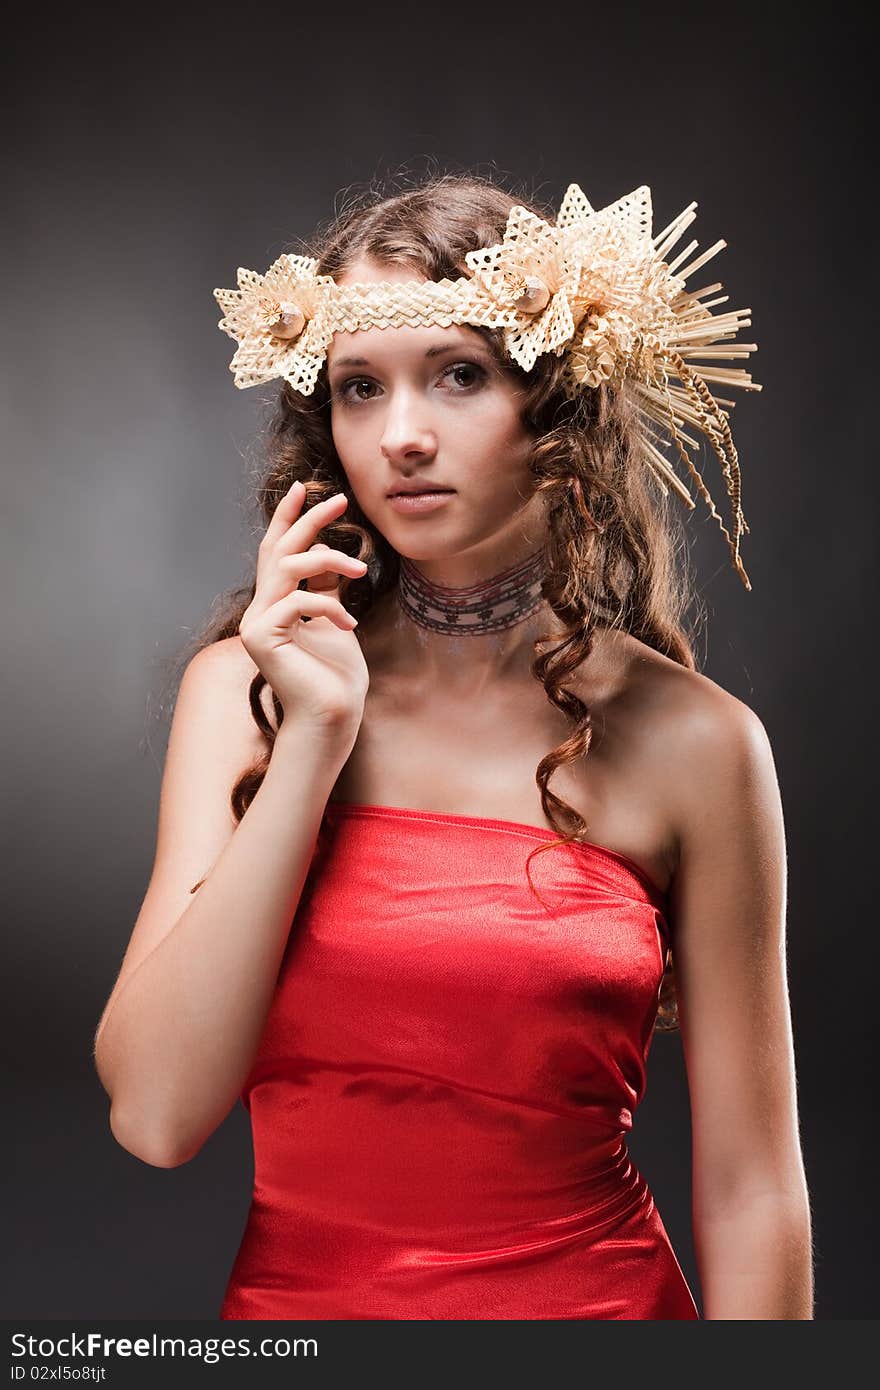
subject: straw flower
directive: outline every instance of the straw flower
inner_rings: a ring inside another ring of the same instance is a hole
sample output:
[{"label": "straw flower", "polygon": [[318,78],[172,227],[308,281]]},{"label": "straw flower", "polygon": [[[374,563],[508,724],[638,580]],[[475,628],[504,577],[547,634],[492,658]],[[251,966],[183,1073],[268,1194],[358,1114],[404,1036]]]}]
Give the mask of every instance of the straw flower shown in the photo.
[{"label": "straw flower", "polygon": [[321,310],[334,280],[316,274],[317,263],[313,258],[284,254],[278,258],[264,275],[239,267],[237,290],[214,289],[214,297],[226,314],[217,326],[239,343],[230,365],[236,386],[241,389],[279,377],[304,394],[311,394],[331,335],[323,324]]}]

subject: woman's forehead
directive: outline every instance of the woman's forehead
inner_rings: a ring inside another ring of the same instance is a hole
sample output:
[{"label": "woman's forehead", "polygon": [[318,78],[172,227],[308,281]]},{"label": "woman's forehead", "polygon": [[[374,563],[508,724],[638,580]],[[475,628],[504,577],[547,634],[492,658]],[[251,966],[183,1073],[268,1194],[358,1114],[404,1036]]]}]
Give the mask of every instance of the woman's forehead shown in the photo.
[{"label": "woman's forehead", "polygon": [[335,333],[327,349],[327,368],[347,366],[365,366],[371,363],[433,359],[447,352],[470,350],[485,345],[482,335],[468,325],[444,326],[369,327],[350,332],[340,330]]}]

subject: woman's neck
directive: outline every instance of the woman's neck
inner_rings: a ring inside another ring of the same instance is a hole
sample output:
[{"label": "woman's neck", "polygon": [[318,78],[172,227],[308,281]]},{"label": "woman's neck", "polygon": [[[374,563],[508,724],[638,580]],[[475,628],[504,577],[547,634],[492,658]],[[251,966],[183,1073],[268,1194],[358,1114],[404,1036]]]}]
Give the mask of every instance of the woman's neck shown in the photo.
[{"label": "woman's neck", "polygon": [[544,550],[538,549],[523,559],[482,581],[462,587],[449,587],[434,583],[412,562],[401,556],[397,596],[398,604],[406,617],[421,628],[445,637],[460,636],[476,637],[517,627],[543,604],[541,589],[544,570]]},{"label": "woman's neck", "polygon": [[479,696],[497,680],[530,679],[530,667],[535,658],[535,639],[551,635],[558,629],[552,611],[541,596],[543,552],[534,550],[477,583],[450,587],[428,580],[418,565],[401,557],[399,579],[381,624],[382,635],[379,639],[383,668],[394,671],[396,680],[412,680],[413,688],[428,694],[438,690],[470,697]]}]

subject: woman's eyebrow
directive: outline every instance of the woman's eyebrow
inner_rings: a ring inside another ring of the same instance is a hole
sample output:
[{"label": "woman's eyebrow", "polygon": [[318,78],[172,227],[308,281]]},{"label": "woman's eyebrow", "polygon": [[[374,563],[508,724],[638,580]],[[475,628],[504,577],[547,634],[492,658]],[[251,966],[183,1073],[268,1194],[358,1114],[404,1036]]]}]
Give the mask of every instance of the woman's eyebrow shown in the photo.
[{"label": "woman's eyebrow", "polygon": [[[481,346],[467,341],[432,345],[427,348],[424,354],[425,359],[434,358],[448,352],[460,352],[479,351]],[[347,356],[334,359],[329,365],[331,369],[337,367],[362,367],[370,365],[368,358],[354,356]]]}]

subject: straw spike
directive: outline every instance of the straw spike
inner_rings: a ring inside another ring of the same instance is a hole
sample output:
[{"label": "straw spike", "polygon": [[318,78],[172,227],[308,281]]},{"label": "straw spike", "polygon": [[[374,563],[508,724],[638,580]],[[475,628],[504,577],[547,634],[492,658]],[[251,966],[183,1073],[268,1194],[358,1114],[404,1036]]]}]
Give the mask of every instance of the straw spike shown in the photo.
[{"label": "straw spike", "polygon": [[670,274],[675,274],[677,266],[699,245],[698,240],[692,240],[679,254],[673,261],[669,262],[667,268]]},{"label": "straw spike", "polygon": [[662,260],[667,250],[676,242],[691,223],[695,220],[697,203],[693,202],[682,211],[666,228],[653,239],[656,259]]},{"label": "straw spike", "polygon": [[717,282],[698,291],[685,289],[672,300],[673,307],[677,304],[681,302],[700,299],[707,294],[713,293],[723,288],[721,282]]},{"label": "straw spike", "polygon": [[685,269],[677,272],[679,278],[685,280],[698,269],[727,246],[726,240],[719,240]]}]

